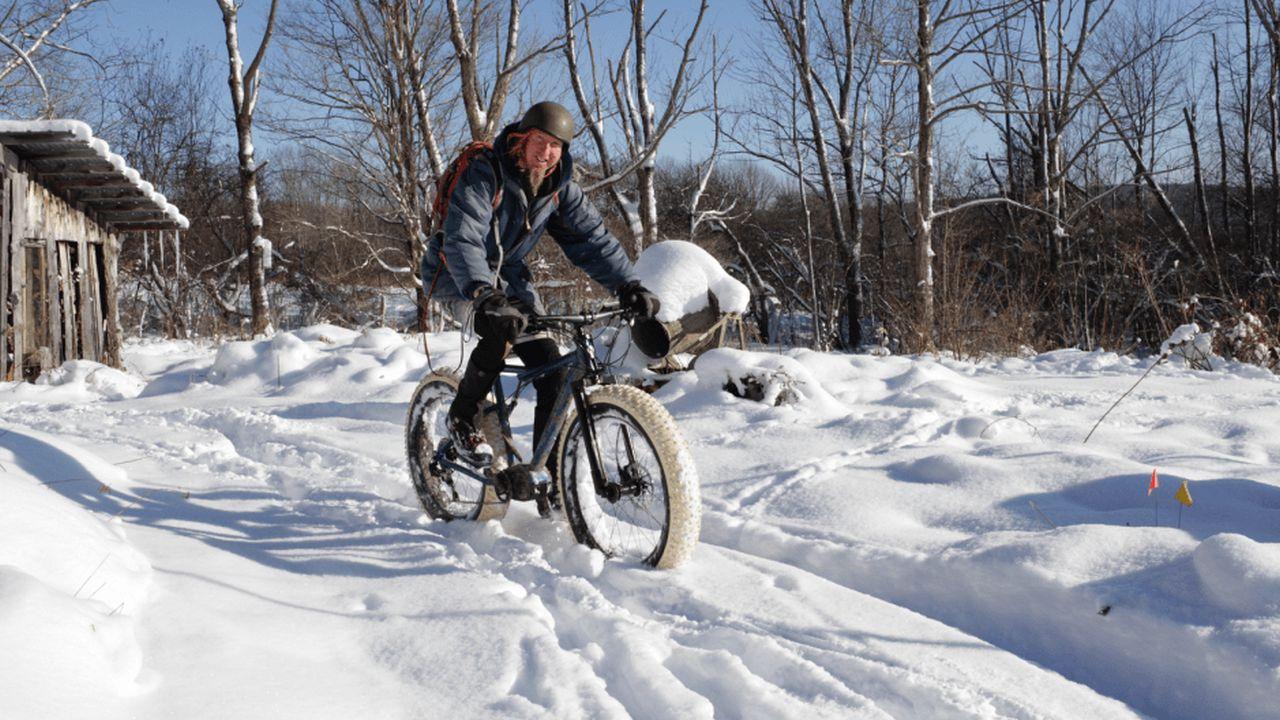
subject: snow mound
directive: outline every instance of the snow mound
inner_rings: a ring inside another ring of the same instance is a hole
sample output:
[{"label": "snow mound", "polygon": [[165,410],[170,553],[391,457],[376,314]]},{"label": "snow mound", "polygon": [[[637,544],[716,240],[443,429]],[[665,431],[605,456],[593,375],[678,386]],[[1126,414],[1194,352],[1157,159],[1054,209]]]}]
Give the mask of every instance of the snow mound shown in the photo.
[{"label": "snow mound", "polygon": [[123,400],[135,398],[142,392],[146,385],[144,381],[120,370],[96,362],[85,360],[73,360],[46,371],[33,384],[20,381],[7,384],[13,397],[48,402],[90,402],[102,400]]},{"label": "snow mound", "polygon": [[[206,376],[210,383],[239,391],[258,386],[260,391],[274,394],[333,397],[366,397],[384,391],[396,397],[409,394],[413,389],[400,387],[406,383],[415,383],[428,372],[428,360],[421,343],[385,327],[356,332],[329,325],[317,325],[290,332],[279,332],[270,339],[226,342],[220,347]],[[464,351],[458,332],[435,336],[431,345],[437,367],[460,367]]]},{"label": "snow mound", "polygon": [[974,408],[994,408],[1002,404],[1003,398],[988,385],[960,373],[939,363],[922,360],[911,364],[898,374],[885,378],[885,386],[889,394],[882,400],[883,404],[907,408],[943,410],[966,406]]},{"label": "snow mound", "polygon": [[[146,558],[129,544],[119,523],[103,521],[85,512],[84,508],[30,479],[0,473],[0,484],[7,502],[0,504],[0,565],[12,566],[31,574],[57,592],[98,602],[107,612],[121,606],[119,613],[128,614],[140,604],[150,583],[151,568]],[[91,494],[100,493],[103,487],[96,478],[54,478],[48,482],[69,481],[63,485],[76,484],[75,490]],[[4,464],[8,467],[14,462],[13,457],[5,457]],[[0,449],[0,458],[8,454]]]},{"label": "snow mound", "polygon": [[330,324],[317,324],[293,331],[294,335],[303,340],[310,342],[317,342],[324,343],[329,345],[352,342],[361,336],[360,332]]},{"label": "snow mound", "polygon": [[7,717],[74,717],[78,712],[63,712],[79,705],[86,714],[104,695],[121,697],[136,694],[142,689],[136,681],[142,667],[142,657],[130,619],[105,612],[93,604],[56,590],[12,566],[0,565],[0,636],[5,640],[0,652],[0,675],[5,678],[6,691],[0,698],[0,715]]},{"label": "snow mound", "polygon": [[1273,543],[1258,543],[1245,536],[1231,533],[1222,533],[1206,538],[1192,554],[1194,566],[1203,584],[1207,598],[1227,611],[1245,616],[1254,616],[1280,613],[1280,545]]},{"label": "snow mound", "polygon": [[691,242],[670,240],[651,245],[640,255],[635,264],[635,271],[641,283],[660,298],[662,305],[657,317],[662,322],[672,321],[705,308],[709,304],[708,293],[715,297],[721,312],[746,312],[750,299],[749,290],[744,284],[730,276],[710,254]]},{"label": "snow mound", "polygon": [[269,340],[227,342],[220,347],[213,365],[209,372],[210,381],[220,384],[227,384],[249,379],[280,382],[284,375],[307,368],[317,357],[317,353],[308,343],[292,333],[282,331]]},{"label": "snow mound", "polygon": [[[70,717],[96,715],[104,697],[125,697],[143,691],[148,681],[142,669],[142,653],[134,635],[134,615],[149,593],[152,571],[149,561],[126,540],[121,522],[101,519],[60,493],[95,495],[105,491],[97,476],[114,477],[100,459],[90,460],[82,478],[61,478],[50,475],[62,460],[59,449],[49,441],[11,432],[9,444],[0,448],[0,493],[6,500],[0,504],[0,647],[0,672],[6,691],[0,694],[0,717]],[[28,468],[41,476],[34,477],[14,468]]]},{"label": "snow mound", "polygon": [[1080,586],[1143,571],[1155,565],[1175,562],[1195,543],[1183,534],[1164,528],[1093,525],[1077,525],[1053,529],[1045,532],[993,532],[977,536],[948,548],[943,555],[950,560],[961,559],[996,570],[1014,566],[1029,570],[1046,580],[1065,587]]},{"label": "snow mound", "polygon": [[97,362],[85,360],[73,360],[46,372],[37,379],[36,384],[42,386],[74,389],[86,394],[109,400],[119,400],[137,397],[145,386],[145,382],[124,372]]},{"label": "snow mound", "polygon": [[390,328],[380,327],[382,328],[372,328],[365,331],[353,342],[353,347],[377,350],[388,350],[402,346],[404,342],[399,333]]},{"label": "snow mound", "polygon": [[741,398],[761,392],[760,402],[769,405],[785,405],[798,404],[816,408],[828,412],[841,412],[846,409],[827,392],[808,369],[794,358],[770,353],[745,351],[728,348],[716,348],[700,355],[695,366],[699,387],[708,390],[723,390],[731,384]]}]

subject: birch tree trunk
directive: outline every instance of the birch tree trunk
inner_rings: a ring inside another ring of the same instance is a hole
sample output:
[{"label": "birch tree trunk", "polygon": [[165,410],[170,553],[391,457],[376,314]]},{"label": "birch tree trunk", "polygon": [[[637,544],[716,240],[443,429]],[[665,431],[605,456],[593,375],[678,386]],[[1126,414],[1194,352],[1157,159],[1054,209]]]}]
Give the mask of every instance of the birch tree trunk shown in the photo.
[{"label": "birch tree trunk", "polygon": [[1212,38],[1212,53],[1211,70],[1213,79],[1215,116],[1219,154],[1219,203],[1222,229],[1226,245],[1229,249],[1233,243],[1229,211],[1229,194],[1228,153],[1225,135],[1225,126],[1222,110],[1220,64],[1216,33]]},{"label": "birch tree trunk", "polygon": [[237,135],[240,185],[240,196],[246,252],[249,258],[252,317],[252,334],[256,336],[272,333],[270,311],[266,290],[265,271],[270,261],[271,244],[262,235],[263,224],[257,187],[257,172],[252,133],[253,117],[257,102],[260,85],[260,68],[274,29],[278,0],[271,0],[266,30],[248,69],[244,69],[239,44],[237,15],[240,7],[234,0],[216,0],[222,12],[229,63],[228,80]]},{"label": "birch tree trunk", "polygon": [[1246,0],[1245,13],[1245,71],[1244,76],[1245,86],[1242,101],[1242,143],[1241,158],[1244,177],[1244,203],[1246,242],[1250,253],[1257,254],[1255,181],[1252,160],[1252,132],[1254,123],[1253,90],[1254,55],[1252,41],[1252,17]]},{"label": "birch tree trunk", "polygon": [[[841,204],[835,185],[818,96],[817,84],[810,46],[808,11],[809,0],[793,0],[785,7],[777,0],[762,0],[762,5],[776,31],[785,43],[799,83],[810,126],[811,139],[821,180],[830,231],[838,249],[846,281],[845,308],[842,313],[848,322],[850,339],[856,344],[861,312],[860,284],[860,270],[854,257],[861,251],[851,246],[844,222]],[[847,122],[847,91],[840,100],[830,99],[828,105],[836,116],[837,126],[846,123],[838,132],[841,136],[841,147],[849,150],[842,153],[841,161],[846,168],[846,188],[857,182],[852,167],[852,134]],[[848,3],[844,4],[845,27],[852,30],[852,16]],[[852,36],[848,39],[852,51]]]},{"label": "birch tree trunk", "polygon": [[932,63],[934,32],[929,0],[917,0],[916,50],[917,98],[917,131],[913,177],[915,196],[914,228],[915,232],[914,261],[916,321],[920,350],[932,350],[935,321],[932,234],[934,191],[933,130],[934,107],[933,92],[934,73]]},{"label": "birch tree trunk", "polygon": [[492,141],[502,126],[506,101],[519,71],[537,58],[562,47],[563,35],[557,35],[525,54],[520,54],[521,4],[519,0],[509,0],[507,4],[505,28],[495,43],[500,42],[502,47],[495,47],[495,66],[491,73],[480,64],[480,54],[483,48],[480,39],[488,21],[486,15],[491,12],[489,4],[473,0],[465,20],[456,0],[445,0],[450,29],[449,35],[458,69],[464,109],[472,140]]}]

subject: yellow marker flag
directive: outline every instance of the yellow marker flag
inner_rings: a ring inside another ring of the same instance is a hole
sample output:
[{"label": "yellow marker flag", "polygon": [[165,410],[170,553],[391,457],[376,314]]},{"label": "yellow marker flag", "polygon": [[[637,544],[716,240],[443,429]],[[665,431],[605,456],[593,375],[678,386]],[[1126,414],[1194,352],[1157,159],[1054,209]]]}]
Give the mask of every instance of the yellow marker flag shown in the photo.
[{"label": "yellow marker flag", "polygon": [[1194,503],[1188,489],[1188,482],[1184,480],[1175,495],[1175,498],[1181,503],[1186,506],[1190,506]]}]

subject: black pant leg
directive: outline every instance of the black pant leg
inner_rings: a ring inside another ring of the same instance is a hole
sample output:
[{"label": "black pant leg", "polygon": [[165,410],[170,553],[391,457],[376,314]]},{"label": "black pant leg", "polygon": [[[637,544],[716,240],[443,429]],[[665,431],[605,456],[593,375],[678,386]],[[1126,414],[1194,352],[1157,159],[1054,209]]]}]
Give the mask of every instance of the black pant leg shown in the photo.
[{"label": "black pant leg", "polygon": [[509,346],[500,339],[488,337],[481,339],[472,352],[460,383],[458,391],[449,411],[449,416],[471,423],[480,410],[483,401],[502,368]]},{"label": "black pant leg", "polygon": [[[534,437],[534,448],[536,449],[548,422],[555,403],[557,392],[563,380],[564,370],[546,375],[533,383],[536,393],[533,429]],[[538,338],[514,345],[514,351],[527,368],[536,368],[547,364],[561,357],[557,344],[549,338]]]}]

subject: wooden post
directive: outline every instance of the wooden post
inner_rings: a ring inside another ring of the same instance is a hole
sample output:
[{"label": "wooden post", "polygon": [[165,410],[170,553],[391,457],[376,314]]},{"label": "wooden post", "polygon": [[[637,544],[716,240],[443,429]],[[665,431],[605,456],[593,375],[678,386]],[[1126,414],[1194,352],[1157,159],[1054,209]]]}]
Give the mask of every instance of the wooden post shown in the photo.
[{"label": "wooden post", "polygon": [[85,219],[85,236],[80,239],[78,257],[79,293],[78,314],[81,357],[97,362],[101,362],[100,351],[95,335],[97,325],[95,312],[99,288],[96,282],[96,275],[93,271],[93,247],[88,236],[92,229],[92,223]]},{"label": "wooden post", "polygon": [[112,231],[105,235],[103,246],[103,285],[105,289],[103,326],[104,326],[104,344],[101,362],[110,366],[123,369],[121,353],[121,344],[123,332],[120,322],[117,299],[118,295],[118,260],[120,245],[119,236]]},{"label": "wooden post", "polygon": [[55,354],[55,360],[60,361],[72,360],[78,356],[76,338],[78,333],[76,319],[75,295],[76,287],[75,266],[79,260],[73,257],[73,249],[78,249],[73,241],[50,241],[54,245],[57,264],[53,275],[57,283],[50,291],[51,299],[58,303],[62,321],[59,330],[61,341],[61,351]]},{"label": "wooden post", "polygon": [[24,291],[26,280],[25,274],[26,256],[23,240],[27,232],[26,223],[26,210],[27,180],[25,173],[21,172],[16,157],[6,152],[6,158],[13,158],[11,174],[12,206],[12,228],[8,250],[10,261],[10,297],[13,303],[12,314],[13,330],[11,351],[13,356],[13,365],[11,372],[13,379],[21,379],[24,357],[28,350],[25,323]]},{"label": "wooden post", "polygon": [[[57,242],[50,236],[48,224],[43,221],[38,228],[33,228],[35,236],[43,241],[45,256],[45,302],[47,313],[47,333],[45,338],[37,338],[36,342],[48,348],[48,356],[42,356],[41,372],[60,363],[63,356],[64,342],[62,327],[62,310],[59,295],[59,280]],[[51,208],[42,192],[37,199],[42,207],[41,220],[47,220]]]},{"label": "wooden post", "polygon": [[0,380],[9,380],[11,367],[8,357],[11,345],[10,338],[9,303],[9,272],[11,247],[13,203],[12,186],[9,169],[11,165],[7,151],[0,145]]}]

